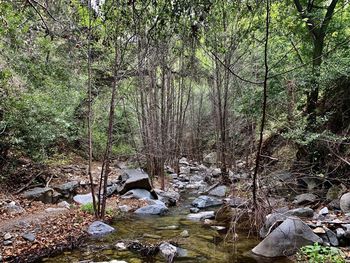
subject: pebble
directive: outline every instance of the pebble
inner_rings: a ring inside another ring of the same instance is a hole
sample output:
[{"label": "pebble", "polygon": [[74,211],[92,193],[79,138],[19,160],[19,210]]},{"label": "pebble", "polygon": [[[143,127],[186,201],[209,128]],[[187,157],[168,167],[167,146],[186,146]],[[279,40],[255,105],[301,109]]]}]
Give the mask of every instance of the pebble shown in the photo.
[{"label": "pebble", "polygon": [[319,212],[319,215],[326,215],[330,212],[329,211],[327,207],[322,208]]},{"label": "pebble", "polygon": [[313,228],[313,232],[317,234],[325,234],[326,232],[322,227],[318,227],[314,229]]},{"label": "pebble", "polygon": [[10,240],[6,240],[3,242],[4,246],[12,245],[12,241]]},{"label": "pebble", "polygon": [[12,237],[13,236],[9,233],[6,233],[3,238],[4,238],[5,241],[11,239]]},{"label": "pebble", "polygon": [[212,229],[219,231],[226,229],[226,227],[222,226],[211,226]]},{"label": "pebble", "polygon": [[24,233],[22,236],[22,238],[26,240],[31,242],[35,241],[36,237],[33,233]]},{"label": "pebble", "polygon": [[196,207],[192,207],[191,209],[190,207],[190,212],[193,213],[197,213],[201,210],[200,209]]},{"label": "pebble", "polygon": [[115,246],[117,250],[127,250],[127,248],[125,244],[126,243],[120,242],[118,242],[118,244],[117,242]]},{"label": "pebble", "polygon": [[185,230],[181,232],[180,235],[182,237],[189,237],[190,236],[188,230]]}]

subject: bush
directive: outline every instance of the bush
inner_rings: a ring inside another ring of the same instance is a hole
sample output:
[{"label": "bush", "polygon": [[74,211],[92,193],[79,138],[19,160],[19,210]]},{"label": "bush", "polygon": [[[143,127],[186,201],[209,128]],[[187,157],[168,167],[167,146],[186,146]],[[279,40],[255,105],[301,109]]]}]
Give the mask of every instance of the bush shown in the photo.
[{"label": "bush", "polygon": [[324,247],[317,243],[315,243],[315,244],[302,247],[298,253],[297,254],[297,262],[322,263],[345,263],[345,260],[339,249],[332,247]]}]

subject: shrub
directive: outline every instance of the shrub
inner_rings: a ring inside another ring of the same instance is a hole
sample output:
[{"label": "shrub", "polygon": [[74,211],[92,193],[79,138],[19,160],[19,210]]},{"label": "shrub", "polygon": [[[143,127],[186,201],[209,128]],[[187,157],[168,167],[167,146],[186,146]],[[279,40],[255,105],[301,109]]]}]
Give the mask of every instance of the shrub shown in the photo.
[{"label": "shrub", "polygon": [[339,249],[332,247],[324,247],[317,243],[315,243],[315,244],[302,247],[298,253],[297,254],[297,262],[321,263],[345,263],[345,262],[344,258]]}]

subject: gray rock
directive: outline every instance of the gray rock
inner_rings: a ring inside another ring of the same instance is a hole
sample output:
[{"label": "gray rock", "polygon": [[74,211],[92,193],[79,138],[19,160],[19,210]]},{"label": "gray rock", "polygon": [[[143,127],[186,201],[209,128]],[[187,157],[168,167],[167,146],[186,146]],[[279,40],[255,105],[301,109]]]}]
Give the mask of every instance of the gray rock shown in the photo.
[{"label": "gray rock", "polygon": [[179,163],[180,165],[189,166],[189,163],[185,157],[182,157],[179,161]]},{"label": "gray rock", "polygon": [[242,207],[248,205],[248,200],[240,197],[234,197],[230,198],[226,198],[225,201],[227,204],[234,208],[237,208]]},{"label": "gray rock", "polygon": [[303,207],[301,208],[297,208],[287,211],[286,214],[292,216],[303,217],[307,218],[309,217],[313,217],[314,213],[313,209],[312,209],[308,207]]},{"label": "gray rock", "polygon": [[305,245],[310,245],[316,242],[321,243],[322,239],[312,232],[312,230],[303,222],[298,218],[288,218],[274,230],[261,242],[257,246],[253,248],[252,252],[258,255],[268,257],[276,257],[289,256],[294,254],[300,248]]},{"label": "gray rock", "polygon": [[345,194],[340,198],[340,207],[343,213],[350,213],[350,192]]},{"label": "gray rock", "polygon": [[317,196],[313,194],[309,193],[304,193],[306,194],[301,194],[296,196],[293,202],[294,203],[298,205],[308,204],[316,202],[317,198]]},{"label": "gray rock", "polygon": [[5,240],[3,243],[4,246],[7,246],[12,245],[13,242],[10,240]]},{"label": "gray rock", "polygon": [[123,205],[118,207],[121,212],[129,212],[131,209],[132,208],[127,205]]},{"label": "gray rock", "polygon": [[216,168],[214,169],[213,169],[211,173],[213,177],[219,177],[217,176],[221,175],[221,169],[220,168]]},{"label": "gray rock", "polygon": [[227,187],[223,185],[219,186],[218,186],[208,192],[208,194],[212,196],[225,197],[227,191]]},{"label": "gray rock", "polygon": [[4,240],[8,240],[12,238],[12,235],[10,233],[6,233],[3,237]]},{"label": "gray rock", "polygon": [[215,217],[215,212],[213,211],[203,211],[201,212],[192,214],[188,214],[186,218],[186,219],[194,221],[202,221],[206,219],[211,219]]},{"label": "gray rock", "polygon": [[167,242],[165,242],[159,245],[159,251],[162,256],[166,259],[166,262],[171,263],[173,262],[177,252],[177,247]]},{"label": "gray rock", "polygon": [[181,166],[179,172],[180,175],[185,174],[187,175],[190,174],[191,170],[190,172],[190,167],[185,166]]},{"label": "gray rock", "polygon": [[57,204],[57,206],[63,208],[70,209],[70,204],[69,203],[65,201],[61,201],[61,202]]},{"label": "gray rock", "polygon": [[163,215],[167,213],[168,212],[168,208],[164,205],[158,204],[153,204],[151,205],[150,205],[143,207],[140,208],[135,211],[136,214],[145,215]]},{"label": "gray rock", "polygon": [[337,228],[336,231],[336,235],[338,239],[340,239],[344,237],[345,235],[345,230],[342,228]]},{"label": "gray rock", "polygon": [[66,212],[67,210],[66,208],[58,207],[60,208],[48,207],[50,208],[46,208],[45,211],[45,212],[50,213],[59,213]]},{"label": "gray rock", "polygon": [[151,193],[147,190],[143,189],[134,189],[130,190],[123,195],[122,198],[127,199],[131,198],[138,199],[154,199],[154,198]]},{"label": "gray rock", "polygon": [[75,194],[77,189],[80,185],[81,184],[77,181],[72,181],[70,182],[69,182],[59,185],[53,187],[56,191],[66,196],[70,196],[71,194]]},{"label": "gray rock", "polygon": [[319,212],[319,215],[325,215],[329,214],[329,211],[327,207],[323,207]]},{"label": "gray rock", "polygon": [[336,233],[335,233],[331,230],[327,228],[326,227],[326,231],[325,236],[326,234],[329,241],[329,243],[333,246],[339,246],[339,243]]},{"label": "gray rock", "polygon": [[38,201],[41,201],[45,203],[51,203],[54,190],[52,188],[44,187],[37,187],[23,193],[23,197],[27,199]]},{"label": "gray rock", "polygon": [[175,206],[180,198],[180,194],[178,192],[174,191],[163,191],[159,189],[155,189],[156,194],[158,195],[158,199],[165,203],[168,206]]},{"label": "gray rock", "polygon": [[73,200],[77,203],[83,205],[90,203],[94,202],[93,201],[92,194],[90,193],[86,194],[80,194],[73,197]]},{"label": "gray rock", "polygon": [[130,190],[135,189],[144,189],[150,191],[152,190],[152,187],[148,174],[143,172],[143,171],[136,169],[126,169],[121,177],[120,176],[121,181],[118,185],[118,189],[117,189],[119,194],[124,194]]},{"label": "gray rock", "polygon": [[4,212],[10,214],[19,214],[24,212],[25,211],[21,206],[14,204],[16,203],[12,201],[12,202],[9,203],[4,205],[5,206],[1,207]]},{"label": "gray rock", "polygon": [[195,207],[191,207],[190,210],[191,213],[197,213],[201,210],[199,208]]},{"label": "gray rock", "polygon": [[33,242],[35,241],[36,237],[33,233],[24,233],[22,236],[22,238],[28,241]]},{"label": "gray rock", "polygon": [[212,152],[208,154],[203,158],[204,163],[208,164],[209,165],[215,164],[217,161],[217,154],[216,152]]},{"label": "gray rock", "polygon": [[88,232],[92,237],[96,237],[96,238],[104,236],[113,232],[115,232],[115,228],[112,227],[100,221],[94,221],[88,228]]},{"label": "gray rock", "polygon": [[117,190],[118,189],[118,185],[115,183],[107,187],[107,192],[106,196],[109,197],[113,195]]},{"label": "gray rock", "polygon": [[284,214],[280,213],[274,213],[267,215],[263,226],[260,230],[259,233],[259,234],[261,238],[264,238],[269,234],[269,230],[270,232],[274,229],[272,227],[274,226],[275,228],[287,218],[288,217]]},{"label": "gray rock", "polygon": [[199,208],[205,208],[222,205],[223,203],[223,201],[213,197],[202,195],[195,199],[192,203],[193,206]]},{"label": "gray rock", "polygon": [[186,238],[190,236],[188,230],[185,230],[181,232],[180,235],[181,237],[185,237]]},{"label": "gray rock", "polygon": [[334,210],[341,210],[340,207],[340,200],[338,199],[334,199],[336,200],[332,200],[329,204],[328,202],[328,207]]}]

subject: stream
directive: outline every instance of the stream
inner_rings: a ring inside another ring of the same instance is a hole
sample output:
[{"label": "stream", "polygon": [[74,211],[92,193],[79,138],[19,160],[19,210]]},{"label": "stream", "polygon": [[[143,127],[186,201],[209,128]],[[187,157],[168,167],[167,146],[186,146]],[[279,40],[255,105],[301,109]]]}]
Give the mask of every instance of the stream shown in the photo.
[{"label": "stream", "polygon": [[[209,226],[205,225],[201,222],[187,220],[186,216],[189,212],[190,204],[194,198],[195,193],[182,196],[182,200],[177,207],[170,208],[169,213],[165,216],[138,216],[131,214],[125,214],[117,217],[111,225],[116,228],[116,232],[102,239],[96,240],[88,240],[84,246],[61,254],[51,258],[44,258],[42,262],[52,263],[75,262],[98,262],[116,260],[125,261],[129,263],[154,262],[166,262],[165,259],[158,254],[155,258],[149,259],[144,258],[137,253],[127,250],[120,251],[114,248],[114,244],[121,240],[137,240],[144,244],[156,244],[161,242],[170,240],[175,241],[182,250],[182,255],[175,258],[174,262],[192,263],[203,262],[210,262],[219,263],[230,262],[245,263],[268,262],[284,263],[291,262],[287,259],[275,259],[271,260],[254,257],[250,251],[260,240],[253,237],[247,238],[248,233],[238,233],[238,239],[233,241],[224,233],[220,233]],[[181,237],[180,233],[185,230],[189,231],[189,237]]]}]

